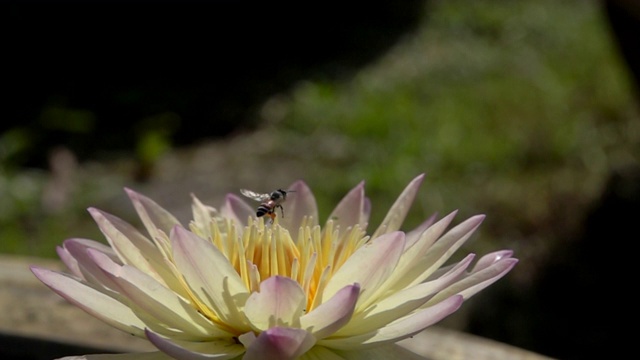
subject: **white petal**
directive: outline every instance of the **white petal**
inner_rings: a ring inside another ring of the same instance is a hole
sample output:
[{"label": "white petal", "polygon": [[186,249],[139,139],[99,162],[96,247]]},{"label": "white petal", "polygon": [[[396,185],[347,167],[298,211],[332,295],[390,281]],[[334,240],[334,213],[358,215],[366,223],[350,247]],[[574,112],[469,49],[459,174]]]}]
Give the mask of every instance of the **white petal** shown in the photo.
[{"label": "white petal", "polygon": [[395,270],[388,278],[366,302],[362,303],[362,306],[369,306],[377,301],[380,297],[389,292],[396,292],[408,287],[412,284],[420,283],[415,279],[423,268],[430,265],[421,261],[423,257],[446,229],[455,216],[457,212],[454,211],[425,230],[414,243],[413,246],[406,246]]},{"label": "white petal", "polygon": [[158,230],[168,234],[173,227],[181,223],[170,213],[159,205],[154,201],[147,197],[130,189],[125,188],[126,191],[144,225],[152,238],[156,238],[160,236]]},{"label": "white petal", "polygon": [[369,349],[358,349],[350,351],[340,350],[332,350],[346,360],[426,360],[428,359],[416,353],[395,344],[386,344],[381,346],[377,346]]},{"label": "white petal", "polygon": [[400,195],[396,201],[392,206],[378,228],[371,237],[374,238],[390,232],[398,230],[402,224],[416,196],[418,190],[424,178],[424,174],[421,174],[410,182]]},{"label": "white petal", "polygon": [[319,306],[309,313],[300,318],[301,328],[306,330],[313,334],[316,339],[322,339],[334,333],[348,322],[351,318],[360,292],[360,288],[358,284],[354,284],[345,287],[340,290],[331,298]]},{"label": "white petal", "polygon": [[414,286],[391,294],[378,300],[375,304],[354,315],[350,322],[336,333],[336,336],[351,336],[373,331],[386,325],[406,315],[422,306],[435,294],[448,286],[461,276],[474,258],[474,256],[470,255],[460,262],[448,272],[441,277],[432,281],[419,284]]},{"label": "white petal", "polygon": [[362,181],[346,195],[337,205],[328,218],[328,219],[333,221],[338,227],[339,225],[341,231],[345,231],[350,226],[358,225],[364,229],[368,221],[368,213],[365,213],[364,181]]},{"label": "white petal", "polygon": [[164,264],[164,257],[153,242],[152,242],[131,225],[115,216],[91,207],[89,211],[111,246],[123,263],[132,265],[149,274],[160,281],[165,281],[174,276],[169,273]]},{"label": "white petal", "polygon": [[[308,351],[301,356],[298,360],[345,360],[345,358],[337,354],[336,352],[325,347],[319,346],[316,345]],[[365,360],[367,359],[362,359]]]},{"label": "white petal", "polygon": [[498,261],[489,266],[482,268],[478,271],[474,268],[470,274],[468,274],[462,279],[456,282],[438,294],[432,299],[427,302],[426,305],[433,304],[445,298],[454,294],[460,295],[467,299],[497,281],[505,275],[514,267],[518,260],[514,258],[500,258]]},{"label": "white petal", "polygon": [[146,326],[129,307],[105,293],[86,284],[78,281],[65,274],[33,266],[32,265],[31,269],[35,276],[54,291],[67,300],[77,306],[81,308],[86,312],[112,326],[131,334],[139,336],[143,336],[143,330]]},{"label": "white petal", "polygon": [[312,348],[315,343],[314,337],[309,333],[301,329],[288,328],[284,327],[275,327],[261,333],[250,345],[247,350],[243,360],[261,360],[265,359],[292,360],[297,358]]},{"label": "white petal", "polygon": [[214,359],[221,360],[230,359],[242,354],[245,350],[243,346],[236,343],[231,337],[224,339],[212,339],[208,341],[200,341],[196,342],[175,340],[165,338],[147,329],[145,332],[148,339],[159,349],[168,355],[175,359],[186,360],[201,360]]},{"label": "white petal", "polygon": [[358,347],[368,348],[382,344],[386,342],[395,342],[413,335],[434,324],[455,311],[459,308],[463,301],[462,296],[453,296],[433,306],[404,317],[393,322],[384,327],[371,332],[355,336],[339,338],[329,338],[319,341],[317,344],[331,348],[348,350]]},{"label": "white petal", "polygon": [[361,289],[358,303],[364,302],[376,289],[393,271],[399,259],[405,244],[404,233],[400,232],[393,232],[382,236],[372,240],[354,252],[342,266],[335,272],[329,281],[322,295],[322,299],[328,299],[346,286],[356,283],[360,285]]},{"label": "white petal", "polygon": [[146,274],[128,265],[121,266],[112,262],[109,258],[94,250],[89,250],[90,256],[104,272],[120,289],[120,293],[128,298],[143,310],[156,319],[164,326],[174,330],[182,340],[201,340],[205,338],[231,336],[230,334],[222,330],[203,317],[194,307],[172,291]]},{"label": "white petal", "polygon": [[297,181],[288,188],[283,190],[288,190],[286,201],[282,205],[284,208],[284,216],[279,220],[279,224],[291,232],[296,233],[301,224],[305,216],[313,218],[308,225],[313,226],[318,224],[318,211],[315,198],[309,187],[302,181]]},{"label": "white petal", "polygon": [[[387,291],[397,291],[420,283],[426,280],[452,256],[458,248],[464,244],[480,225],[484,218],[483,214],[469,218],[449,231],[432,245],[428,249],[423,255],[415,259],[411,262],[411,266],[403,272],[399,271],[394,276],[401,274],[403,275],[392,284],[388,283]],[[405,263],[401,261],[399,267],[404,269]],[[424,233],[428,232],[437,225],[436,223]]]},{"label": "white petal", "polygon": [[57,360],[173,360],[173,358],[161,352],[157,351],[155,352],[137,353],[115,354],[95,354],[79,356],[72,356],[64,357]]},{"label": "white petal", "polygon": [[246,203],[243,199],[238,196],[234,194],[228,194],[225,198],[225,202],[221,209],[221,215],[234,221],[238,229],[243,228],[247,223],[248,217],[254,218],[256,214],[257,205],[253,207]]},{"label": "white petal", "polygon": [[260,291],[252,293],[246,301],[244,313],[255,330],[264,331],[275,326],[296,327],[300,327],[300,317],[303,313],[306,302],[306,297],[304,292],[297,282],[287,277],[279,276],[274,276],[265,280],[260,283]]},{"label": "white petal", "polygon": [[210,242],[198,237],[180,226],[176,226],[171,232],[171,239],[175,264],[193,292],[197,295],[198,299],[212,309],[221,320],[237,330],[249,330],[245,321],[242,311],[249,294],[243,281],[225,256]]},{"label": "white petal", "polygon": [[[63,245],[66,251],[73,256],[78,263],[78,266],[82,274],[82,278],[94,285],[117,291],[118,287],[109,277],[108,278],[89,256],[88,251],[94,251],[102,253],[101,251],[94,248],[87,247],[85,243],[80,242],[75,239],[64,240]],[[108,255],[104,255],[105,257],[109,257]]]}]

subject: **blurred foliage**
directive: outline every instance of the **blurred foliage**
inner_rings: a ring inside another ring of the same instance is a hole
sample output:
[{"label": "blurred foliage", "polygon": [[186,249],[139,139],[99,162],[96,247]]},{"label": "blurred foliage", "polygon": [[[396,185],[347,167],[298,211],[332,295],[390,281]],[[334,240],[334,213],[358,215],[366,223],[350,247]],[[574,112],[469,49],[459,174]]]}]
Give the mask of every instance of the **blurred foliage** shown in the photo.
[{"label": "blurred foliage", "polygon": [[[544,227],[566,221],[567,225],[580,219],[570,212],[564,213],[558,208],[574,211],[583,207],[600,189],[607,174],[614,168],[637,163],[640,128],[629,76],[610,37],[604,15],[595,1],[473,1],[433,1],[422,26],[381,59],[345,82],[310,81],[299,84],[291,93],[269,101],[263,110],[264,117],[283,132],[284,142],[303,156],[312,152],[315,173],[314,190],[325,195],[321,207],[327,211],[351,185],[367,179],[367,190],[377,206],[387,207],[405,184],[419,172],[426,172],[427,194],[419,197],[421,210],[413,212],[409,223],[414,224],[435,210],[447,212],[459,207],[463,215],[486,211],[495,216],[490,234],[510,239],[506,246],[516,247],[523,238],[544,235]],[[335,150],[304,149],[310,137],[320,136],[333,143]],[[373,213],[373,225],[382,219],[384,210]]]},{"label": "blurred foliage", "polygon": [[[295,171],[278,163],[291,160],[306,164],[300,173],[316,193],[323,219],[349,188],[366,178],[367,193],[373,200],[372,224],[378,223],[403,187],[418,173],[427,172],[424,188],[407,222],[407,229],[435,211],[446,213],[459,207],[462,218],[478,212],[491,214],[480,235],[497,239],[484,245],[488,248],[527,246],[532,249],[551,232],[580,220],[579,211],[597,194],[611,169],[637,163],[640,127],[629,77],[611,40],[606,21],[596,1],[566,0],[476,1],[430,1],[421,25],[382,57],[352,76],[341,81],[309,80],[298,83],[291,91],[273,96],[260,110],[267,142],[274,140],[271,171]],[[24,133],[4,133],[0,147],[0,197],[0,252],[51,256],[55,245],[69,233],[100,237],[96,228],[88,222],[84,209],[115,193],[122,199],[120,170],[98,171],[88,166],[62,210],[46,213],[41,202],[50,179],[44,173],[11,168],[6,160],[28,144]],[[137,154],[144,166],[151,166],[170,150],[170,136],[179,119],[169,112],[143,123],[150,125],[139,129]],[[81,111],[68,114],[78,132],[91,125],[91,117]],[[519,256],[535,256],[535,250]]]}]

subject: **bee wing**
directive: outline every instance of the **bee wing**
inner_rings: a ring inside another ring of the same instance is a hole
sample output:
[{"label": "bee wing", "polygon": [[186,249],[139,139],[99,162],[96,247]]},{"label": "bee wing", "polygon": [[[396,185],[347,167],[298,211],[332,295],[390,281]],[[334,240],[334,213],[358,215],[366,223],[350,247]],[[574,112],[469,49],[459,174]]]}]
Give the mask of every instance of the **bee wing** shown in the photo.
[{"label": "bee wing", "polygon": [[252,199],[260,202],[268,200],[270,198],[270,194],[263,194],[254,192],[250,190],[245,189],[241,189],[240,192],[245,196]]}]

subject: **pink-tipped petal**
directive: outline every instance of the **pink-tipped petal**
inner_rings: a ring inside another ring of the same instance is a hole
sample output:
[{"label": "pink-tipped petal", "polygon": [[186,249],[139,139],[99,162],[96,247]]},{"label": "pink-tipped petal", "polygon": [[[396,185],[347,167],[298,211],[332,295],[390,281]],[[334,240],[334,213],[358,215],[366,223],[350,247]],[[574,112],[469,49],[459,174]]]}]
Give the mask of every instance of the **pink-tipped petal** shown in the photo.
[{"label": "pink-tipped petal", "polygon": [[248,218],[256,218],[256,206],[251,206],[245,202],[242,198],[234,194],[228,194],[225,198],[225,202],[221,209],[221,215],[228,218],[233,220],[239,228],[247,224]]},{"label": "pink-tipped petal", "polygon": [[79,356],[70,356],[57,359],[59,360],[174,360],[173,358],[163,353],[158,351],[153,352],[139,353],[113,354],[94,354]]},{"label": "pink-tipped petal", "polygon": [[186,340],[200,340],[215,337],[232,337],[229,333],[218,328],[200,314],[193,306],[178,295],[148,275],[129,265],[120,266],[103,254],[94,250],[89,249],[88,254],[110,280],[117,285],[120,294],[124,296],[158,321],[164,329],[172,329],[168,331],[160,331],[164,334],[171,335],[175,338]]},{"label": "pink-tipped petal", "polygon": [[353,314],[360,291],[360,286],[357,284],[346,286],[337,292],[333,297],[326,301],[309,313],[300,318],[301,328],[306,330],[313,334],[316,339],[322,339],[333,334],[349,322]]},{"label": "pink-tipped petal", "polygon": [[165,279],[171,277],[167,274],[162,274],[168,272],[164,264],[164,260],[162,255],[156,246],[147,238],[131,225],[119,218],[115,216],[94,208],[89,208],[88,210],[111,246],[123,263],[132,265],[147,273],[151,274],[158,279],[162,277]]},{"label": "pink-tipped petal", "polygon": [[360,346],[363,348],[368,348],[386,343],[398,341],[413,335],[436,323],[457,310],[461,305],[463,301],[463,296],[455,295],[435,305],[406,316],[396,320],[384,327],[365,334],[340,338],[329,338],[319,341],[319,345],[337,349],[343,349],[347,350]]},{"label": "pink-tipped petal", "polygon": [[201,238],[177,225],[171,232],[171,238],[174,260],[178,269],[191,289],[201,302],[207,305],[222,321],[239,330],[248,329],[247,325],[244,320],[243,308],[249,293],[243,281],[225,256],[210,242]]},{"label": "pink-tipped petal", "polygon": [[159,236],[158,230],[168,234],[173,227],[181,223],[169,212],[163,208],[154,201],[147,197],[130,189],[124,188],[133,204],[135,209],[152,239]]},{"label": "pink-tipped petal", "polygon": [[479,271],[473,270],[463,278],[457,281],[439,293],[433,298],[428,301],[426,305],[434,304],[443,299],[454,294],[462,296],[467,299],[506,275],[515,265],[518,261],[518,259],[512,258],[503,258]]},{"label": "pink-tipped petal", "polygon": [[297,282],[287,277],[279,276],[273,276],[261,282],[259,292],[252,293],[246,301],[244,313],[255,330],[264,331],[275,326],[290,326],[299,327],[300,323],[300,317],[303,313],[306,302],[306,297],[304,292]]},{"label": "pink-tipped petal", "polygon": [[236,343],[231,337],[223,339],[219,338],[208,341],[202,341],[194,342],[188,341],[170,340],[159,335],[148,329],[145,329],[145,333],[150,342],[160,350],[174,359],[187,360],[208,360],[212,359],[221,360],[230,359],[242,354],[245,350],[243,346]]},{"label": "pink-tipped petal", "polygon": [[[442,266],[444,262],[450,258],[460,246],[464,244],[481,224],[485,215],[477,215],[466,220],[449,231],[428,248],[424,255],[413,259],[406,270],[393,275],[402,275],[395,284],[391,286],[388,290],[395,291],[423,282]],[[435,228],[438,222],[424,232],[426,233]],[[402,261],[401,266],[407,265]]]},{"label": "pink-tipped petal", "polygon": [[343,231],[349,227],[357,224],[362,228],[364,228],[368,221],[368,213],[365,213],[364,181],[362,181],[345,196],[331,213],[328,219],[333,221]]},{"label": "pink-tipped petal", "polygon": [[142,320],[127,306],[104,292],[89,285],[76,280],[65,274],[33,266],[32,265],[31,269],[35,276],[46,285],[68,301],[84,310],[86,312],[112,326],[128,333],[139,336],[143,336],[143,329],[146,327]]},{"label": "pink-tipped petal", "polygon": [[435,294],[448,286],[460,277],[470,264],[474,257],[473,255],[469,255],[441,277],[435,280],[419,284],[409,288],[393,293],[388,296],[381,299],[369,308],[355,315],[351,322],[337,332],[335,336],[350,336],[370,332],[382,327],[401,317],[405,316],[425,304]]},{"label": "pink-tipped petal", "polygon": [[[300,180],[293,183],[289,188],[283,190],[288,190],[286,201],[282,205],[284,209],[284,215],[278,220],[281,226],[295,233],[302,223],[304,216],[312,217],[312,221],[308,225],[312,226],[318,224],[318,211],[315,198],[311,190],[303,181]],[[277,217],[281,215],[280,211],[276,209],[277,213]]]},{"label": "pink-tipped petal", "polygon": [[477,272],[488,267],[497,262],[503,259],[507,258],[511,258],[513,254],[513,250],[502,250],[494,252],[485,255],[480,259],[478,261],[471,272]]},{"label": "pink-tipped petal", "polygon": [[403,251],[405,242],[404,233],[400,232],[393,232],[374,239],[360,248],[355,252],[348,259],[333,275],[327,284],[325,289],[322,295],[324,300],[331,297],[344,287],[356,283],[360,284],[361,289],[359,302],[365,302],[368,297],[372,295],[375,291],[393,272]]},{"label": "pink-tipped petal", "polygon": [[334,354],[345,360],[424,360],[428,359],[421,355],[399,346],[395,344],[385,344],[383,345],[368,349],[358,349],[349,351],[341,350],[333,350]]},{"label": "pink-tipped petal", "polygon": [[84,279],[84,276],[77,259],[65,248],[65,244],[76,243],[86,249],[91,248],[98,250],[106,254],[113,259],[117,259],[117,256],[113,249],[103,244],[93,240],[78,238],[71,238],[73,239],[68,239],[63,242],[63,246],[58,246],[56,249],[58,255],[72,273],[74,275]]},{"label": "pink-tipped petal", "polygon": [[405,249],[407,249],[415,244],[420,238],[423,232],[425,231],[435,223],[437,218],[437,213],[436,212],[418,226],[406,234],[406,242]]},{"label": "pink-tipped petal", "polygon": [[[96,286],[110,289],[118,291],[117,285],[110,280],[95,263],[92,258],[87,253],[91,250],[102,253],[104,246],[92,247],[90,243],[81,239],[67,239],[63,244],[65,250],[78,262],[78,266],[83,278],[88,282]],[[109,250],[110,256],[105,254],[104,256],[111,258],[113,257],[113,252]]]},{"label": "pink-tipped petal", "polygon": [[375,238],[384,234],[399,230],[416,196],[418,190],[423,180],[425,175],[421,174],[412,180],[403,191],[390,209],[378,228],[371,237]]},{"label": "pink-tipped petal", "polygon": [[311,334],[306,331],[301,329],[281,327],[275,327],[261,333],[250,345],[247,350],[243,360],[261,360],[265,359],[282,360],[291,360],[296,359],[313,347],[315,343],[315,339]]}]

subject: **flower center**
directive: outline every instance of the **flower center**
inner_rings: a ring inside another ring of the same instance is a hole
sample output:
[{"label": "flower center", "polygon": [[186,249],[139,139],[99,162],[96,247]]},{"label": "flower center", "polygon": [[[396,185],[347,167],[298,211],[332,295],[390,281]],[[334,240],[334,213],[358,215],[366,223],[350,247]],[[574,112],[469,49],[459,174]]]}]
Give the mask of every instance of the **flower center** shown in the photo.
[{"label": "flower center", "polygon": [[265,224],[264,218],[250,218],[247,225],[239,232],[232,220],[213,221],[212,242],[229,260],[244,281],[249,291],[258,291],[260,282],[274,275],[285,276],[297,281],[305,292],[307,299],[307,313],[322,303],[322,291],[330,278],[358,248],[369,240],[364,231],[357,225],[348,228],[341,232],[330,219],[324,229],[317,225],[312,225],[312,218],[305,217],[297,230],[297,234],[292,237],[289,230],[281,226],[276,218],[273,224]]}]

